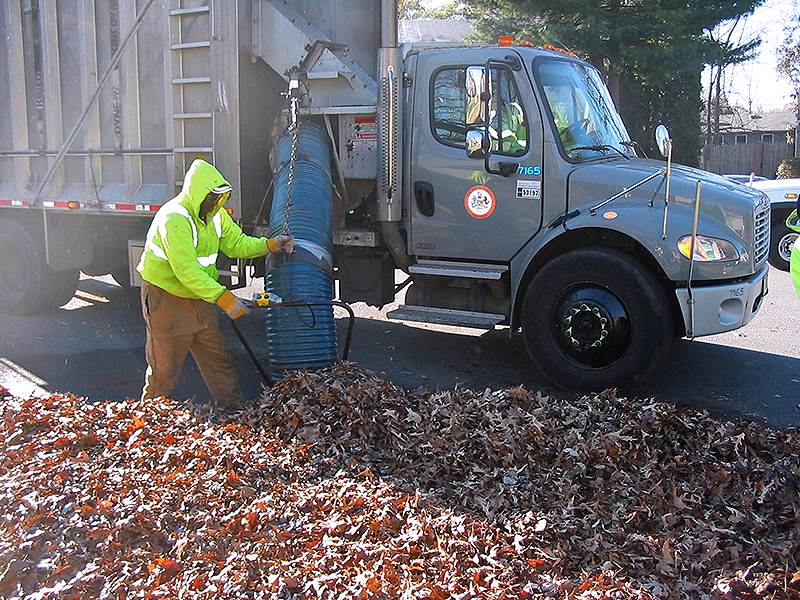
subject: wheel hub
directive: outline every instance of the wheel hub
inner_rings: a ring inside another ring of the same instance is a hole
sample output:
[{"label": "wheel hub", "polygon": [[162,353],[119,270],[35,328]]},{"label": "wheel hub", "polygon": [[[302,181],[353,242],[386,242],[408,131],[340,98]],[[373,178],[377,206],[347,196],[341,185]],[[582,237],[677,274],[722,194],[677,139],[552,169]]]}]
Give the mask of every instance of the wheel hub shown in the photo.
[{"label": "wheel hub", "polygon": [[778,250],[779,254],[786,262],[790,262],[792,248],[797,240],[798,234],[793,232],[784,235],[778,242]]},{"label": "wheel hub", "polygon": [[630,315],[621,300],[610,289],[600,286],[583,284],[566,291],[557,305],[554,322],[557,338],[567,356],[580,364],[595,368],[601,368],[612,364],[624,355],[630,343],[631,336]]},{"label": "wheel hub", "polygon": [[593,302],[586,301],[569,307],[563,319],[562,333],[568,345],[576,350],[584,352],[600,349],[611,333],[612,317],[604,307]]}]

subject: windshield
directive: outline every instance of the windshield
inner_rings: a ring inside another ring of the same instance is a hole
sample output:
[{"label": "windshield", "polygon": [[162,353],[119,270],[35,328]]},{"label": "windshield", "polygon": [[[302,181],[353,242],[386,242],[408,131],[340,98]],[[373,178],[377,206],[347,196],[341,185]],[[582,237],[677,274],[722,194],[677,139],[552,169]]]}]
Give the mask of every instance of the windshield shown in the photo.
[{"label": "windshield", "polygon": [[561,60],[544,60],[538,64],[539,76],[560,142],[567,157],[572,160],[596,158],[606,155],[616,155],[635,156],[629,136],[599,72],[588,65]]}]

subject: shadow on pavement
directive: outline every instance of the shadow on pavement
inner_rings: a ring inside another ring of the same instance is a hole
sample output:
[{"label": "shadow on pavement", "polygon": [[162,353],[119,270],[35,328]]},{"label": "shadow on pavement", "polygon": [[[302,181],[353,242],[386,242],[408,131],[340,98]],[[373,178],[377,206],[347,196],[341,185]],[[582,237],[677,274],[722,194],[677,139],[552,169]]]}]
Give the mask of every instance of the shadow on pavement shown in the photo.
[{"label": "shadow on pavement", "polygon": [[[140,311],[138,290],[127,290],[98,278],[82,279],[78,292],[68,306],[32,317],[0,316],[5,335],[0,344],[0,355],[45,381],[46,390],[72,393],[95,400],[118,400],[139,396],[146,364],[144,357],[145,326]],[[349,358],[363,369],[386,375],[390,381],[406,388],[450,389],[460,386],[477,389],[521,386],[556,397],[576,396],[551,387],[530,363],[520,334],[509,337],[507,328],[488,332],[461,330],[446,333],[425,326],[357,316]],[[679,340],[662,368],[638,390],[620,390],[628,398],[652,398],[681,406],[708,410],[714,417],[734,420],[744,418],[774,426],[783,427],[800,425],[800,359],[700,341]],[[220,323],[236,362],[245,399],[255,399],[263,393],[265,383],[223,314]],[[261,363],[267,363],[267,344],[263,310],[255,310],[236,321]],[[188,357],[176,397],[206,400],[209,395],[193,360]],[[348,318],[336,311],[341,353]]]}]

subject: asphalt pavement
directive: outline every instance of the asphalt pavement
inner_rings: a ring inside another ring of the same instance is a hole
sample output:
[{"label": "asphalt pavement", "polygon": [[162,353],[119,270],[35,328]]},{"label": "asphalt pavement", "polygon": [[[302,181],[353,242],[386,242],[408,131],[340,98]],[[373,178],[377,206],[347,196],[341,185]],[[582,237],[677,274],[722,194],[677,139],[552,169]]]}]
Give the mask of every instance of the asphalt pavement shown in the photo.
[{"label": "asphalt pavement", "polygon": [[[59,309],[28,317],[0,315],[0,384],[20,398],[50,392],[70,393],[97,401],[139,397],[146,365],[144,355],[145,334],[137,290],[125,290],[107,277],[83,277],[73,300]],[[676,342],[669,358],[653,377],[636,390],[620,390],[623,396],[671,402],[678,406],[705,409],[718,418],[734,420],[744,418],[776,427],[800,426],[800,302],[787,273],[770,268],[770,291],[758,316],[746,327],[726,334]],[[486,331],[387,320],[386,313],[394,304],[379,310],[358,303],[349,359],[363,369],[384,375],[394,383],[410,389],[421,387],[439,391],[459,386],[475,389],[495,389],[519,386],[557,397],[574,396],[551,387],[529,362],[520,334],[510,336],[507,328]],[[236,360],[245,399],[255,399],[264,392],[265,384],[223,313],[222,326]],[[256,310],[236,321],[257,356],[266,361],[266,329],[263,311]],[[187,361],[176,396],[204,401],[209,396],[191,356]],[[343,342],[347,323],[346,312],[337,308],[337,329]],[[256,286],[235,292],[246,299],[263,288]]]}]

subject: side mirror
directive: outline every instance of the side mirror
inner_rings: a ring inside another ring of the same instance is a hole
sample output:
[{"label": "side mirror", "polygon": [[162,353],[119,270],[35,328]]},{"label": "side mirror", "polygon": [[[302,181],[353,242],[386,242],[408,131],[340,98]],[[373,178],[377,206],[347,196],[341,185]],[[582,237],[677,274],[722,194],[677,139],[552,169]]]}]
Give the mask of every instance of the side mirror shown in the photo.
[{"label": "side mirror", "polygon": [[672,146],[672,140],[668,129],[665,125],[661,124],[655,129],[655,140],[659,149],[663,156],[668,157]]},{"label": "side mirror", "polygon": [[487,104],[484,93],[488,91],[485,78],[485,67],[475,66],[471,66],[466,68],[466,109],[465,122],[468,127],[486,124],[487,116],[486,112],[487,108]]},{"label": "side mirror", "polygon": [[466,153],[468,158],[477,159],[483,159],[489,156],[490,142],[489,138],[484,130],[478,129],[469,129],[466,134]]}]

